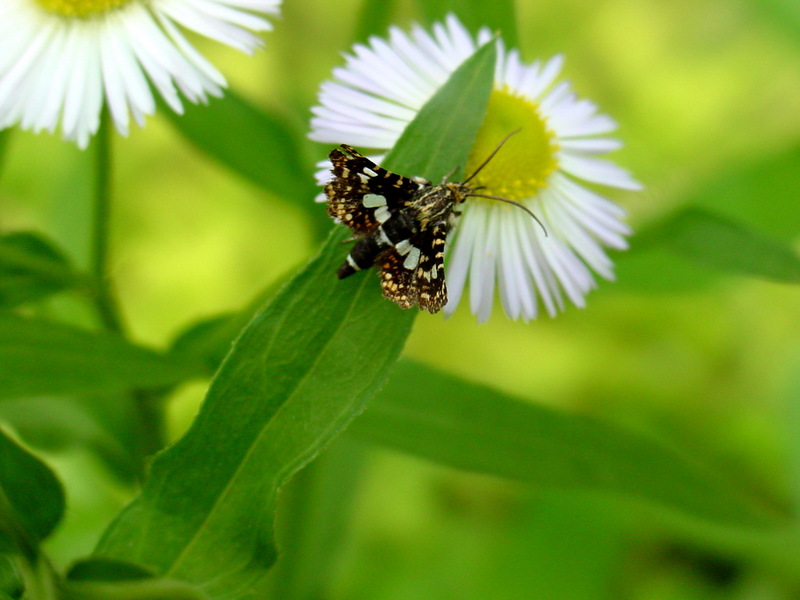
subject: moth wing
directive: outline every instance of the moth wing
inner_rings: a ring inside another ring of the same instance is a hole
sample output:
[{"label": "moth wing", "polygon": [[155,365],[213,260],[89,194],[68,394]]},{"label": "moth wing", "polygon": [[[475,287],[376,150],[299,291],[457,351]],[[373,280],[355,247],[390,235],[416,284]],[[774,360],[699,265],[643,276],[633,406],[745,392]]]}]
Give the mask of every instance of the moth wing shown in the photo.
[{"label": "moth wing", "polygon": [[427,228],[418,234],[413,240],[414,245],[419,249],[419,259],[416,266],[412,272],[412,284],[416,292],[416,301],[420,310],[426,310],[431,313],[438,313],[447,302],[447,290],[444,269],[444,254],[447,232],[447,228],[443,222]]},{"label": "moth wing", "polygon": [[342,145],[329,153],[329,158],[332,164],[333,179],[326,185],[324,190],[328,200],[327,205],[329,214],[342,222],[356,234],[363,235],[369,234],[398,211],[402,209],[419,189],[419,184],[412,179],[387,171],[359,153],[350,146]]},{"label": "moth wing", "polygon": [[417,292],[413,285],[413,272],[404,266],[404,257],[399,254],[395,248],[391,248],[381,256],[377,262],[382,290],[384,296],[398,304],[401,308],[408,309],[416,304]]}]

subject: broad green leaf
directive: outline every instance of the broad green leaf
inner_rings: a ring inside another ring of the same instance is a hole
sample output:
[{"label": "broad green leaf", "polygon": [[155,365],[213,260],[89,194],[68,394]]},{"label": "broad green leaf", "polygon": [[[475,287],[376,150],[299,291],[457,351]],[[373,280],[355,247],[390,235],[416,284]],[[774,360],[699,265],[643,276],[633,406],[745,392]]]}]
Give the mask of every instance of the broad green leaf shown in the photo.
[{"label": "broad green leaf", "polygon": [[697,208],[688,208],[677,214],[650,234],[675,252],[702,264],[716,268],[784,282],[800,283],[800,257],[788,246],[772,241],[718,216]]},{"label": "broad green leaf", "polygon": [[757,525],[765,521],[760,509],[708,469],[703,468],[649,439],[602,422],[511,399],[491,389],[464,381],[413,362],[402,362],[396,369],[387,386],[371,403],[369,408],[353,425],[351,432],[359,437],[452,466],[551,487],[580,489],[631,496],[699,518],[736,526]]},{"label": "broad green leaf", "polygon": [[276,490],[346,426],[381,383],[400,352],[414,315],[400,310],[381,298],[374,277],[363,277],[341,283],[335,280],[335,270],[342,258],[342,232],[337,232],[313,261],[246,328],[216,376],[198,418],[182,441],[154,459],[150,477],[140,497],[119,517],[98,549],[101,556],[141,563],[163,576],[201,585],[218,598],[235,590],[247,597],[245,589],[257,584],[275,558],[272,525]]},{"label": "broad green leaf", "polygon": [[16,232],[0,236],[0,306],[12,307],[25,302],[39,299],[65,288],[80,283],[80,279],[71,269],[65,256],[52,244],[39,235],[28,232]]},{"label": "broad green leaf", "polygon": [[[126,508],[108,530],[97,550],[98,556],[142,564],[161,576],[198,585],[213,598],[257,598],[266,574],[276,557],[273,520],[277,492],[290,476],[310,460],[348,425],[386,378],[409,333],[416,312],[404,312],[381,297],[376,277],[370,272],[339,282],[334,273],[347,251],[338,243],[347,235],[338,227],[321,251],[244,330],[215,377],[199,415],[183,439],[154,459],[150,476],[140,496]],[[419,118],[432,119],[431,110],[442,111],[425,136],[402,137],[392,159],[397,170],[408,171],[415,165],[402,163],[402,157],[416,154],[403,146],[419,142],[428,154],[439,148],[438,139],[467,124],[480,122],[473,115],[484,113],[486,99],[474,94],[478,77],[490,83],[494,64],[492,44],[469,59],[431,101],[434,108],[423,107]],[[447,155],[430,157],[424,166],[431,170],[466,158],[472,140],[465,147],[449,145]],[[461,119],[451,119],[452,111],[459,111]],[[443,104],[440,95],[447,95],[450,104]],[[468,95],[472,102],[459,101]],[[477,134],[477,124],[469,134]]]},{"label": "broad green leaf", "polygon": [[518,39],[515,0],[495,0],[491,2],[471,0],[419,0],[418,4],[425,16],[427,22],[441,21],[450,13],[455,15],[474,33],[483,27],[487,27],[494,33],[498,33],[508,47],[518,47]]},{"label": "broad green leaf", "polygon": [[195,376],[199,369],[195,366],[134,345],[112,334],[101,332],[91,332],[52,322],[24,318],[8,313],[0,313],[0,399],[42,395],[55,395],[98,394],[142,387],[152,387],[173,384]]},{"label": "broad green leaf", "polygon": [[60,483],[50,469],[37,458],[26,450],[0,429],[0,552],[18,549],[29,555],[33,554],[35,547],[51,533],[61,518],[65,507],[64,493]]}]

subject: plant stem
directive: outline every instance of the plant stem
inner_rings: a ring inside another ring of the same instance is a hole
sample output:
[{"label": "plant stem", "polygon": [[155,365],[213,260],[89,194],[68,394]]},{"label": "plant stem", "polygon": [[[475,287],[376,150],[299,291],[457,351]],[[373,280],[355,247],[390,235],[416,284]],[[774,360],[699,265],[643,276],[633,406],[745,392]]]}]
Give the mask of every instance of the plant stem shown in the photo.
[{"label": "plant stem", "polygon": [[[109,254],[111,211],[111,172],[112,168],[111,145],[111,128],[109,114],[104,111],[95,142],[96,159],[95,170],[94,214],[91,255],[91,266],[94,282],[93,297],[98,316],[102,324],[108,330],[124,336],[124,328],[109,271]],[[147,458],[163,447],[164,432],[162,413],[160,409],[159,395],[152,390],[134,389],[130,394],[137,417],[135,427],[136,440],[133,454],[143,474]]]},{"label": "plant stem", "polygon": [[95,144],[96,158],[94,201],[94,217],[92,234],[91,267],[95,280],[94,300],[99,317],[104,327],[120,334],[123,329],[118,307],[111,284],[111,280],[108,271],[108,256],[111,203],[111,158],[110,123],[107,113],[103,113]]}]

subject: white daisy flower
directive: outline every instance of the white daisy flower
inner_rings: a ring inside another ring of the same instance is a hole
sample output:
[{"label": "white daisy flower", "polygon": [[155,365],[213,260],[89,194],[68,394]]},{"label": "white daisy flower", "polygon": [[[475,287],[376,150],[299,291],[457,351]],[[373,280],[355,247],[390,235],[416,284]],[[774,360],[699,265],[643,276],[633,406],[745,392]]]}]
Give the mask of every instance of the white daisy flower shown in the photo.
[{"label": "white daisy flower", "polygon": [[193,103],[205,101],[208,95],[220,96],[226,82],[221,73],[197,52],[181,30],[189,30],[249,53],[262,43],[260,38],[251,32],[267,30],[272,26],[262,15],[277,15],[280,0],[1,0],[0,5],[0,129],[18,124],[25,129],[54,131],[60,122],[64,137],[84,148],[99,126],[101,109],[106,101],[117,130],[125,136],[129,130],[129,112],[139,125],[143,125],[144,116],[153,114],[156,106],[151,87],[156,89],[172,109],[181,114],[182,106],[178,90]]},{"label": "white daisy flower", "polygon": [[[631,190],[641,189],[625,170],[597,156],[621,147],[618,141],[604,136],[616,128],[615,121],[598,113],[595,104],[577,98],[567,82],[554,83],[563,63],[560,55],[544,63],[523,64],[516,50],[506,52],[499,41],[499,56],[487,112],[464,171],[470,175],[508,133],[520,128],[474,180],[484,194],[501,196],[523,204],[543,222],[547,236],[527,212],[506,203],[474,197],[465,201],[457,226],[449,233],[446,273],[449,300],[443,311],[451,315],[464,295],[468,279],[470,308],[481,322],[489,318],[497,286],[504,310],[511,318],[535,319],[540,303],[551,317],[564,307],[564,298],[583,308],[586,294],[596,285],[591,271],[612,280],[614,267],[603,248],[625,249],[628,230],[622,208],[585,186],[583,182]],[[346,67],[334,69],[334,81],[323,82],[310,133],[312,140],[387,151],[396,143],[405,127],[458,66],[492,35],[483,29],[475,40],[452,14],[444,24],[435,24],[432,35],[417,25],[409,35],[396,28],[390,29],[388,41],[373,36],[367,46],[357,44],[346,58]],[[327,170],[318,174],[322,182],[331,176]],[[385,154],[370,156],[378,165]]]}]

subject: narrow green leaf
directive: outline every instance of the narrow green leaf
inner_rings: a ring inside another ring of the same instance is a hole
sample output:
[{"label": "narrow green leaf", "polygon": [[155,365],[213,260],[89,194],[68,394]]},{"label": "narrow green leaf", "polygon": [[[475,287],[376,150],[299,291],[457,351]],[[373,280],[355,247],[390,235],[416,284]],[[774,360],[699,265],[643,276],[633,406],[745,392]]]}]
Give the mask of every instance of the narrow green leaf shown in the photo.
[{"label": "narrow green leaf", "polygon": [[380,443],[452,466],[551,487],[584,489],[631,496],[700,518],[735,526],[760,525],[766,521],[760,509],[708,469],[704,469],[655,442],[602,422],[511,399],[493,390],[461,380],[416,363],[402,361],[385,388],[371,403],[369,408],[353,425],[351,432],[360,438]]},{"label": "narrow green leaf", "polygon": [[716,268],[783,282],[800,283],[800,257],[789,247],[762,237],[721,217],[697,208],[687,208],[673,217],[651,234],[674,251],[697,262]]},{"label": "narrow green leaf", "polygon": [[66,395],[113,392],[136,387],[152,387],[173,384],[196,375],[199,369],[194,365],[170,358],[131,344],[123,339],[104,332],[91,332],[56,323],[23,318],[9,313],[0,313],[0,399],[42,395]]},{"label": "narrow green leaf", "polygon": [[515,0],[495,0],[491,2],[471,0],[420,0],[418,4],[428,23],[442,20],[450,13],[455,15],[474,33],[483,27],[488,27],[491,31],[499,34],[508,47],[518,47],[518,37]]},{"label": "narrow green leaf", "polygon": [[[259,590],[276,555],[273,520],[277,490],[345,428],[384,381],[401,351],[416,313],[401,310],[381,297],[376,276],[367,273],[337,282],[334,272],[347,251],[339,244],[346,234],[339,226],[317,256],[253,320],[239,337],[212,383],[200,414],[184,438],[154,459],[150,476],[140,496],[121,513],[98,546],[98,556],[142,564],[162,576],[200,586],[213,598],[238,599],[260,597]],[[401,138],[393,159],[396,170],[409,173],[417,165],[402,162],[424,148],[426,154],[435,154],[422,165],[422,175],[465,156],[470,144],[441,146],[440,137],[452,133],[451,129],[469,127],[473,139],[487,100],[474,92],[490,83],[494,64],[484,58],[494,52],[490,46],[454,74],[457,84],[447,85],[430,102],[440,114],[425,135]],[[435,116],[426,105],[418,118],[431,119]],[[485,81],[482,86],[476,86],[477,71]],[[421,144],[414,153],[407,144]],[[440,94],[451,100],[443,104]]]},{"label": "narrow green leaf", "polygon": [[50,242],[37,234],[29,232],[15,232],[0,236],[0,306],[12,307],[25,302],[42,298],[70,286],[80,284],[81,280],[71,269],[65,256]]},{"label": "narrow green leaf", "polygon": [[150,478],[141,496],[120,516],[99,548],[100,555],[145,564],[161,575],[210,587],[214,597],[257,584],[275,559],[272,520],[277,489],[346,426],[382,382],[401,350],[414,314],[402,312],[381,298],[374,277],[363,277],[343,283],[335,281],[335,270],[342,258],[341,231],[327,242],[321,254],[305,268],[245,330],[215,378],[197,421],[180,443],[154,459]]},{"label": "narrow green leaf", "polygon": [[59,481],[49,468],[37,458],[19,445],[0,428],[0,552],[17,549],[29,554],[51,533],[60,520],[65,506],[64,492]]}]

